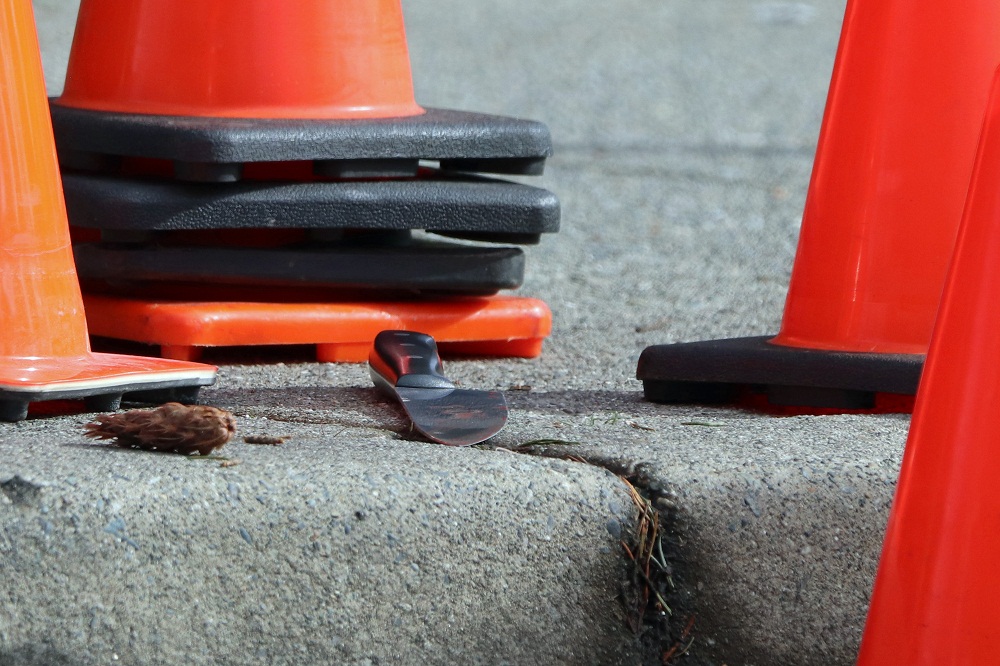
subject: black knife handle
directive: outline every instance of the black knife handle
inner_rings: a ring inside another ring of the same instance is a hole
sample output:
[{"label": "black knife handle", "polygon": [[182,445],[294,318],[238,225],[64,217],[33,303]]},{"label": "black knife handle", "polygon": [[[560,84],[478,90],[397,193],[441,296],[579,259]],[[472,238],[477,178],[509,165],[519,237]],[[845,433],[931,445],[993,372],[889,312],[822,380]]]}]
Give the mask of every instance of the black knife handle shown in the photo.
[{"label": "black knife handle", "polygon": [[429,335],[411,331],[389,330],[380,332],[376,337],[369,358],[369,364],[373,372],[377,373],[393,387],[423,388],[456,388],[445,376],[435,340]]}]

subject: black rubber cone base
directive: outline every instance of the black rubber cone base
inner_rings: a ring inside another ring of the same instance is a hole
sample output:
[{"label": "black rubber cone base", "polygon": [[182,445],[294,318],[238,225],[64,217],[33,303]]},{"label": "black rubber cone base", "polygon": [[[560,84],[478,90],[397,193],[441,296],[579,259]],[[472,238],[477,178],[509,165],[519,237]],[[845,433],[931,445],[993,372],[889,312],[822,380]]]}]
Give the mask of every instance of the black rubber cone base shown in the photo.
[{"label": "black rubber cone base", "polygon": [[771,344],[767,336],[651,346],[645,349],[638,362],[637,378],[643,381],[645,397],[650,401],[666,403],[726,403],[735,401],[746,389],[765,394],[771,405],[863,410],[875,408],[877,394],[915,395],[924,361],[924,355],[860,353],[803,349]]},{"label": "black rubber cone base", "polygon": [[540,234],[558,231],[561,211],[558,199],[547,190],[500,180],[471,176],[446,175],[428,170],[416,179],[363,181],[245,181],[233,184],[192,184],[152,178],[119,178],[112,176],[64,172],[63,182],[70,225],[78,227],[121,231],[306,228],[310,229],[429,230],[456,237],[521,244],[538,242]]},{"label": "black rubber cone base", "polygon": [[129,114],[70,108],[52,100],[51,109],[57,147],[63,167],[79,169],[115,170],[120,157],[143,157],[173,161],[177,179],[211,182],[231,182],[242,178],[242,165],[256,162],[314,161],[316,173],[338,177],[395,177],[415,174],[419,160],[438,161],[444,169],[491,173],[537,175],[543,172],[545,159],[552,154],[550,131],[543,123],[522,119],[442,109],[427,109],[425,114],[402,118],[335,120],[245,119]]},{"label": "black rubber cone base", "polygon": [[177,282],[223,285],[324,288],[354,291],[374,290],[410,294],[492,295],[503,289],[516,289],[522,284],[525,264],[523,250],[512,247],[475,246],[413,239],[392,238],[392,244],[382,245],[356,242],[328,243],[310,242],[292,246],[268,248],[211,246],[182,246],[157,244],[155,234],[150,243],[82,243],[74,247],[77,272],[83,280],[114,283]]}]

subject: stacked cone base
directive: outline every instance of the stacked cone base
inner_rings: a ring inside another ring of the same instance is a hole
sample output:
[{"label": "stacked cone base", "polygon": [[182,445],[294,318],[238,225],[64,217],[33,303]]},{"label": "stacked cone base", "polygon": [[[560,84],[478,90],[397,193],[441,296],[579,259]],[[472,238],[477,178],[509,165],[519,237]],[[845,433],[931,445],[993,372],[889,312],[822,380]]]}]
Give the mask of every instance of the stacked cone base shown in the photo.
[{"label": "stacked cone base", "polygon": [[911,396],[916,393],[924,359],[923,355],[842,352],[804,349],[772,344],[769,337],[751,337],[654,346],[645,349],[638,362],[637,376],[643,383],[646,399],[663,403],[731,403],[744,400],[748,392],[766,395],[769,405],[854,410],[876,409],[881,394]]},{"label": "stacked cone base", "polygon": [[422,170],[419,178],[400,180],[346,181],[311,181],[311,172],[297,173],[275,166],[268,175],[285,180],[246,181],[229,185],[180,183],[165,179],[117,177],[66,172],[63,176],[68,216],[73,227],[126,231],[284,228],[394,230],[430,230],[454,236],[517,243],[537,243],[541,234],[559,231],[560,205],[554,194],[540,188],[493,179]]},{"label": "stacked cone base", "polygon": [[206,348],[269,345],[316,345],[316,359],[321,362],[365,362],[376,334],[387,329],[419,330],[437,339],[443,351],[471,355],[532,358],[538,356],[551,329],[551,312],[544,302],[530,298],[506,296],[386,302],[298,302],[231,300],[150,300],[89,293],[84,295],[88,324],[93,335],[159,346],[163,357],[193,362]]},{"label": "stacked cone base", "polygon": [[313,161],[316,172],[337,177],[394,177],[415,175],[421,160],[438,161],[442,168],[470,172],[539,175],[552,151],[549,129],[541,122],[452,110],[428,109],[423,114],[397,118],[318,120],[168,116],[109,112],[67,107],[54,100],[51,109],[60,162],[65,168],[114,170],[119,157],[128,156],[168,160],[174,163],[174,175],[183,181],[232,182],[242,178],[245,165],[258,162]]},{"label": "stacked cone base", "polygon": [[396,245],[321,244],[307,243],[268,248],[198,247],[173,247],[150,243],[81,243],[74,246],[78,274],[82,280],[135,285],[145,282],[187,282],[208,285],[251,285],[296,288],[305,287],[372,291],[380,299],[387,293],[415,295],[444,294],[489,295],[505,289],[516,289],[522,285],[524,270],[524,252],[514,247],[471,246],[426,240],[408,240]]},{"label": "stacked cone base", "polygon": [[94,411],[110,411],[118,408],[123,398],[140,402],[196,402],[200,388],[215,383],[216,368],[200,364],[115,354],[88,353],[78,357],[38,359],[26,364],[22,358],[12,363],[0,362],[0,421],[19,421],[27,417],[30,404],[43,401],[83,399],[87,409]]}]

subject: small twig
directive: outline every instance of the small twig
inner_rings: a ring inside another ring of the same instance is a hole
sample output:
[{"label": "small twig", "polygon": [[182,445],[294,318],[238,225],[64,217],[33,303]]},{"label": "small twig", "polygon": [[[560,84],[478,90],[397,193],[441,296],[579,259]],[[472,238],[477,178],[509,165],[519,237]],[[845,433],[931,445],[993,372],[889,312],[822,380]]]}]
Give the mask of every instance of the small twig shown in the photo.
[{"label": "small twig", "polygon": [[693,635],[686,645],[679,651],[678,650],[682,643],[691,633],[695,624],[696,616],[692,615],[681,634],[679,640],[667,651],[662,655],[662,663],[666,664],[675,657],[679,657],[688,652],[694,641]]},{"label": "small twig", "polygon": [[520,449],[525,449],[537,446],[567,446],[580,445],[580,442],[548,438],[541,438],[539,439],[530,440],[515,447],[515,450]]},{"label": "small twig", "polygon": [[652,593],[661,607],[668,615],[672,615],[672,611],[655,588],[655,584],[651,579],[641,568],[637,568],[636,570],[644,580],[646,582],[648,591]]},{"label": "small twig", "polygon": [[692,615],[681,634],[681,639],[683,639],[690,635],[693,628],[695,624],[696,619],[696,615]]},{"label": "small twig", "polygon": [[662,547],[662,538],[657,543],[658,553],[663,564],[661,568],[665,571],[669,568],[666,563],[666,558],[663,552]]}]

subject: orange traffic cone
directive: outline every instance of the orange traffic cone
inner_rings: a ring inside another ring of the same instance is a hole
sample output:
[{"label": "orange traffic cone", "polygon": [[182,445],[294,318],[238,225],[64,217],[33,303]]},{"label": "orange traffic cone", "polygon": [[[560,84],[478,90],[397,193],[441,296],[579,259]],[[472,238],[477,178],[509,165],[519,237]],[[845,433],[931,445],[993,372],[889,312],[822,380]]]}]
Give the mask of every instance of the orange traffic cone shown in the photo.
[{"label": "orange traffic cone", "polygon": [[200,386],[214,383],[216,371],[212,366],[91,353],[81,295],[75,271],[47,105],[39,52],[30,0],[13,0],[0,4],[0,193],[0,320],[0,420],[25,419],[30,401],[86,397],[95,409],[115,408],[124,393],[160,391],[164,397],[194,399]]},{"label": "orange traffic cone", "polygon": [[415,102],[400,0],[240,0],[204,0],[191,4],[144,0],[133,0],[125,6],[114,0],[82,0],[61,105],[137,114],[255,118],[371,118],[413,116],[424,112]]},{"label": "orange traffic cone", "polygon": [[203,0],[193,3],[136,0],[125,7],[116,0],[82,0],[63,93],[51,108],[63,166],[107,171],[119,168],[121,158],[141,157],[173,161],[177,179],[228,182],[240,179],[244,163],[312,160],[320,174],[337,177],[403,177],[416,175],[419,160],[439,160],[443,168],[502,173],[539,174],[552,147],[547,127],[538,122],[440,109],[423,109],[415,101],[400,0]]},{"label": "orange traffic cone", "polygon": [[870,407],[877,392],[913,394],[928,344],[961,214],[993,68],[1000,59],[1000,4],[994,0],[947,3],[930,0],[849,0],[817,151],[781,330],[778,336],[649,347],[640,361],[638,373],[651,400],[686,400],[699,394],[727,400],[739,386],[766,385],[773,402],[797,405]]},{"label": "orange traffic cone", "polygon": [[1000,71],[997,72],[958,242],[920,386],[862,644],[859,665],[996,664],[1000,629],[997,600],[1000,595],[1000,538],[996,530],[1000,504],[997,482],[1000,473],[995,419],[1000,411],[1000,307],[1000,160]]},{"label": "orange traffic cone", "polygon": [[[195,4],[137,0],[124,9],[118,0],[82,0],[64,91],[51,105],[60,159],[65,169],[106,172],[71,176],[79,186],[71,200],[71,223],[85,225],[80,212],[119,207],[122,192],[144,210],[125,214],[132,238],[153,230],[228,230],[258,226],[357,231],[423,229],[490,241],[533,242],[538,220],[558,221],[557,200],[544,190],[527,199],[524,185],[454,175],[453,171],[540,175],[552,146],[546,125],[533,121],[417,106],[414,97],[400,0],[201,0]],[[401,292],[426,294],[432,282],[438,293],[489,293],[520,284],[521,253],[511,247],[495,251],[498,263],[462,273],[455,257],[436,262],[428,249],[413,249],[417,268],[389,293],[366,266],[336,280],[314,271],[311,284],[339,289],[365,288],[371,302],[330,302],[346,298],[340,290],[311,300],[294,274],[309,258],[297,248],[259,252],[273,262],[269,287],[293,286],[281,293],[238,294],[202,283],[194,299],[179,294],[192,276],[171,260],[154,285],[145,281],[131,299],[86,295],[91,332],[159,344],[166,355],[191,359],[203,347],[313,343],[320,360],[364,360],[378,327],[423,329],[479,353],[536,356],[551,324],[548,308],[531,298],[392,300]],[[225,250],[238,282],[246,285],[246,252]],[[214,247],[199,248],[205,272],[216,271]],[[384,262],[393,261],[393,248],[374,246],[367,251]],[[191,266],[198,248],[170,247]],[[184,212],[166,223],[152,211],[179,208]],[[104,234],[114,227],[103,214],[93,224]],[[210,215],[191,226],[196,206]],[[439,171],[420,167],[421,159],[439,162]],[[267,181],[276,175],[290,182],[282,189]],[[485,279],[495,268],[502,269],[504,280]],[[176,181],[208,181],[216,184],[192,186]],[[487,185],[498,195],[484,200]],[[453,248],[471,258],[471,248]],[[128,173],[152,177],[128,180]]]}]

